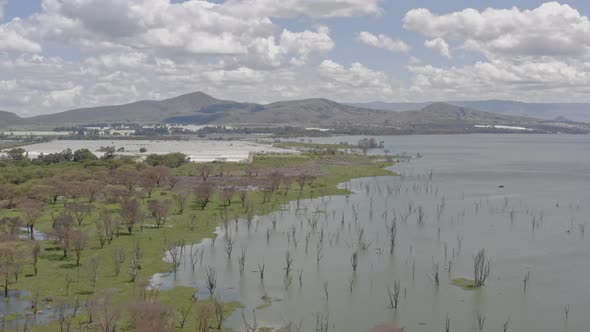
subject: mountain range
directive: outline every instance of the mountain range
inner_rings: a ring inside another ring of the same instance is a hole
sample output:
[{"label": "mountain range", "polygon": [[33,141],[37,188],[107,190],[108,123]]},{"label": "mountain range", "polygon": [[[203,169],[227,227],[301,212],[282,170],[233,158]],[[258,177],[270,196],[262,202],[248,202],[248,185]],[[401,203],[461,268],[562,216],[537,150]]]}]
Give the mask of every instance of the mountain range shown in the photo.
[{"label": "mountain range", "polygon": [[[508,126],[523,126],[545,132],[578,131],[579,127],[557,121],[549,121],[530,117],[526,114],[498,114],[499,112],[486,112],[469,107],[447,103],[435,103],[393,104],[379,103],[348,105],[321,98],[277,102],[268,104],[245,103],[218,99],[201,92],[195,92],[164,100],[144,100],[127,104],[75,109],[63,112],[24,118],[8,112],[0,112],[0,126],[61,126],[96,123],[158,123],[231,125],[246,126],[282,126],[336,128],[362,128],[380,132],[412,133],[425,132],[472,132],[476,125],[489,126],[497,125]],[[478,131],[485,131],[484,127],[479,127]]]},{"label": "mountain range", "polygon": [[[502,100],[478,100],[476,101],[444,101],[446,103],[457,106],[475,109],[482,111],[508,115],[523,116],[548,120],[569,121],[586,122],[590,123],[590,103],[531,103]],[[434,102],[406,103],[369,102],[371,103],[351,103],[352,106],[381,110],[398,111],[396,112],[419,109],[433,103]]]}]

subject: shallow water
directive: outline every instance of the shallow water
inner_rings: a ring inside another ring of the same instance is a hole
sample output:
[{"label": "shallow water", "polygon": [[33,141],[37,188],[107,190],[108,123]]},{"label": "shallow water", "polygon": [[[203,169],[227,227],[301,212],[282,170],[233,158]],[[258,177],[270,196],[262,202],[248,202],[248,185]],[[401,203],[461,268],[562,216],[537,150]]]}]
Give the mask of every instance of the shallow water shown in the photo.
[{"label": "shallow water", "polygon": [[[350,332],[366,331],[378,322],[392,319],[409,331],[444,331],[447,315],[453,331],[477,331],[477,313],[486,317],[484,331],[502,331],[504,322],[509,320],[509,331],[585,331],[590,321],[587,315],[590,302],[590,234],[584,236],[581,225],[587,224],[590,211],[590,136],[546,135],[456,135],[383,137],[385,148],[394,153],[421,153],[424,157],[394,166],[401,176],[357,179],[343,185],[355,192],[349,197],[328,197],[289,203],[282,212],[257,218],[248,230],[246,221],[220,228],[221,234],[227,232],[237,241],[230,260],[226,255],[222,234],[212,247],[208,241],[198,246],[206,252],[193,273],[190,262],[190,249],[186,250],[186,260],[176,274],[158,275],[155,282],[166,288],[175,285],[187,285],[199,288],[201,297],[208,296],[204,286],[204,266],[214,266],[218,276],[218,287],[227,300],[238,299],[247,306],[247,316],[251,318],[251,309],[264,304],[263,296],[275,299],[270,306],[256,311],[259,326],[279,326],[289,321],[303,322],[302,331],[315,331],[316,313],[329,317],[329,324],[335,331]],[[472,278],[473,255],[483,247],[491,261],[491,274],[485,286],[478,290],[464,290],[450,284],[452,278],[463,277]],[[395,280],[401,285],[398,309],[389,308],[388,287],[393,288]],[[391,255],[385,224],[395,220],[397,227],[396,246]],[[294,257],[292,272],[285,283],[285,256],[287,251]],[[313,142],[355,142],[359,137],[336,137]],[[247,250],[245,271],[240,273],[238,263],[241,247]],[[369,249],[363,251],[358,248],[358,235],[363,228]],[[439,263],[440,285],[436,286],[433,280],[433,263]],[[351,254],[356,251],[360,254],[356,274],[351,268]],[[241,328],[241,313],[229,318],[228,325]],[[258,264],[265,264],[265,277],[262,283],[259,277]],[[523,288],[523,278],[528,271],[530,275],[526,293]],[[418,211],[421,206],[424,212],[423,224],[418,223]],[[317,265],[318,245],[321,250],[321,260]],[[275,229],[271,221],[275,216],[277,220]],[[271,236],[267,242],[267,228]]]}]

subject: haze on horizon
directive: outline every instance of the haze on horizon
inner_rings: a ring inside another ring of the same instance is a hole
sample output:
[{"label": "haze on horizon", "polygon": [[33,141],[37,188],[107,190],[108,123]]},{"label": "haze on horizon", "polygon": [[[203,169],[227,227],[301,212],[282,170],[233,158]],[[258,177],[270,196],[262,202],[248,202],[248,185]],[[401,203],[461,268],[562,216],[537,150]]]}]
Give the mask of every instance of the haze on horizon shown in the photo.
[{"label": "haze on horizon", "polygon": [[320,97],[346,102],[503,99],[536,102],[590,102],[590,3],[583,0],[552,2],[532,0],[469,1],[465,0],[396,2],[385,0],[206,0],[0,0],[0,109],[24,116],[52,113],[74,108],[126,103],[143,99],[163,99],[194,91],[203,91],[223,99],[264,103],[281,100]]}]

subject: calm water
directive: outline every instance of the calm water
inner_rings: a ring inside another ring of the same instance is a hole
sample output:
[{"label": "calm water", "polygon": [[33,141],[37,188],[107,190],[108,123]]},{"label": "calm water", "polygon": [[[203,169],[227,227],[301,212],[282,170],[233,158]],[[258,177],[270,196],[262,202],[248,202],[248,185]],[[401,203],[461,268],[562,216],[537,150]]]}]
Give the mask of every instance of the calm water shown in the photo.
[{"label": "calm water", "polygon": [[[186,261],[175,275],[158,275],[153,280],[162,286],[189,285],[198,288],[201,297],[208,295],[204,285],[204,267],[215,266],[218,276],[218,291],[228,300],[238,299],[247,306],[246,315],[251,320],[251,310],[266,303],[263,297],[274,299],[271,305],[256,311],[259,326],[278,327],[289,321],[303,323],[302,331],[315,331],[316,313],[328,316],[331,330],[345,332],[367,331],[379,321],[394,320],[408,331],[444,331],[446,316],[450,319],[451,331],[476,331],[478,313],[486,317],[484,331],[502,331],[504,322],[509,320],[508,331],[587,331],[590,323],[590,233],[584,236],[581,225],[590,224],[590,136],[486,135],[459,135],[455,136],[417,136],[383,137],[385,148],[394,153],[420,153],[425,157],[392,167],[402,176],[357,179],[343,185],[355,192],[349,197],[328,197],[288,204],[282,212],[256,218],[249,230],[244,220],[236,226],[232,220],[212,247],[208,241],[196,247],[205,252],[194,273],[191,267],[188,247]],[[473,255],[483,247],[491,259],[492,273],[484,288],[468,291],[451,285],[449,280],[459,277],[472,278]],[[388,286],[392,289],[396,280],[401,285],[398,309],[389,309]],[[397,234],[394,254],[390,254],[386,225],[396,220]],[[237,241],[230,261],[225,253],[223,235],[226,231]],[[285,256],[288,251],[294,259],[290,277],[285,278]],[[245,271],[240,273],[238,263],[241,247],[247,250]],[[357,141],[359,137],[337,137],[313,142]],[[229,318],[228,324],[238,328],[242,326],[241,313]],[[351,268],[351,254],[356,251],[360,254],[356,274]],[[439,264],[440,287],[433,282],[433,263]],[[368,250],[359,249],[358,238],[363,229]],[[259,279],[258,264],[265,264],[264,282]],[[526,294],[523,289],[523,278],[528,271],[530,275]],[[419,208],[424,211],[423,224],[418,223]],[[318,247],[322,257],[317,265]],[[276,229],[270,221],[276,217]],[[566,321],[566,306],[570,313]]]}]

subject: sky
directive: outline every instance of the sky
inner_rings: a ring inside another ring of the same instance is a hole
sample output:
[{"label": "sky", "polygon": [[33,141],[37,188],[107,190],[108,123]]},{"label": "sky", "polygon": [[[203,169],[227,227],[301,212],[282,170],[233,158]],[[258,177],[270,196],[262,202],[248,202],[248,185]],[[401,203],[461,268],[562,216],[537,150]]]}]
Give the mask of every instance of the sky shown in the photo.
[{"label": "sky", "polygon": [[274,101],[321,97],[343,102],[383,101],[388,102],[497,99],[539,102],[590,102],[590,0],[552,2],[529,0],[471,1],[467,0],[179,0],[0,0],[0,109],[25,116],[58,112],[74,108],[125,103],[145,99],[162,99],[200,90],[220,99],[266,103]]}]

